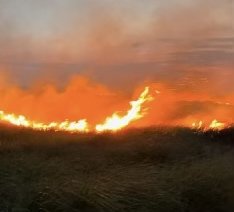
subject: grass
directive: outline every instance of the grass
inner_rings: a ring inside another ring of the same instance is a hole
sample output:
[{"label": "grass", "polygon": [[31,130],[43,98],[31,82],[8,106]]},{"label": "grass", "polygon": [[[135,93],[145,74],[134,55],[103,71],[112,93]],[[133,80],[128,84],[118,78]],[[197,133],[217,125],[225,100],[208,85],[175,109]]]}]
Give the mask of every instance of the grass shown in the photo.
[{"label": "grass", "polygon": [[112,134],[71,134],[55,132],[37,132],[30,130],[0,126],[0,211],[65,211],[71,212],[80,211],[84,212],[95,211],[130,211],[185,212],[234,211],[234,129],[227,129],[220,132],[200,132],[184,128],[170,128],[164,127],[130,130]]}]

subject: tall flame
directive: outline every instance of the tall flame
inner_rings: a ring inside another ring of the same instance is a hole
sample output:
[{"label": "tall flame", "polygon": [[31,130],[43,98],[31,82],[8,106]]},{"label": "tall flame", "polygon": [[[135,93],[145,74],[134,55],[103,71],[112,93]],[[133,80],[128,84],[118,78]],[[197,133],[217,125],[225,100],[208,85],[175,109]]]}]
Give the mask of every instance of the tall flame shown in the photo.
[{"label": "tall flame", "polygon": [[131,108],[128,110],[126,115],[125,116],[121,116],[116,113],[115,113],[111,116],[107,118],[103,124],[100,124],[96,125],[96,130],[97,132],[110,131],[116,131],[121,129],[127,126],[131,122],[135,120],[139,119],[143,117],[145,113],[144,112],[142,109],[142,105],[147,101],[149,101],[153,99],[154,98],[149,95],[149,87],[145,87],[144,91],[142,92],[137,100],[133,101],[130,102]]}]

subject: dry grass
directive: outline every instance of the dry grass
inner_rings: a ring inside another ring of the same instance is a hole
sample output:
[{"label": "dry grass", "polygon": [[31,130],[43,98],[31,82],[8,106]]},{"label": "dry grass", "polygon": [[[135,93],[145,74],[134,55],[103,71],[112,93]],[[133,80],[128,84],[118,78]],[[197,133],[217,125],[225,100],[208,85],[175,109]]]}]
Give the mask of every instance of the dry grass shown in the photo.
[{"label": "dry grass", "polygon": [[131,130],[115,134],[103,134],[97,135],[93,134],[83,135],[49,132],[37,132],[29,130],[2,127],[0,129],[0,211],[27,211],[70,211],[151,211],[166,212],[175,211],[180,212],[213,211],[234,211],[234,149],[233,144],[234,130],[230,129],[219,132],[210,132],[204,133],[182,128],[156,128],[137,130]]}]

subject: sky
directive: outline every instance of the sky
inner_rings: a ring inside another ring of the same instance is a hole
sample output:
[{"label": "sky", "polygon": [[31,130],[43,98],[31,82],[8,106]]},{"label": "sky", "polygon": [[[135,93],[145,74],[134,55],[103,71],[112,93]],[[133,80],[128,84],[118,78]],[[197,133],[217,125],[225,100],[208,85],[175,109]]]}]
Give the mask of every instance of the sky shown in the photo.
[{"label": "sky", "polygon": [[[28,95],[35,96],[35,85],[40,85],[45,91],[50,86],[54,87],[56,95],[71,87],[72,83],[77,80],[81,84],[82,79],[86,82],[85,86],[91,87],[95,90],[97,86],[102,87],[101,92],[108,90],[114,93],[121,93],[120,100],[134,95],[135,91],[143,85],[148,83],[160,88],[166,92],[170,91],[175,93],[167,94],[171,96],[177,95],[180,103],[175,106],[180,108],[192,108],[187,104],[188,100],[197,103],[203,112],[204,102],[208,105],[219,102],[227,101],[232,102],[234,91],[233,81],[234,77],[234,14],[233,10],[234,0],[131,0],[32,0],[0,0],[0,82],[2,82],[0,95],[3,100],[0,106],[8,110],[16,110],[14,103],[18,95],[14,96],[16,88],[24,98],[29,99]],[[30,106],[26,111],[24,103],[17,110],[39,118],[32,112],[35,105],[34,100],[30,100]],[[170,101],[165,103],[174,105],[176,99]],[[109,104],[118,105],[116,100]],[[63,97],[55,102],[64,101]],[[13,88],[14,94],[10,93]],[[185,90],[188,94],[184,95]]]}]

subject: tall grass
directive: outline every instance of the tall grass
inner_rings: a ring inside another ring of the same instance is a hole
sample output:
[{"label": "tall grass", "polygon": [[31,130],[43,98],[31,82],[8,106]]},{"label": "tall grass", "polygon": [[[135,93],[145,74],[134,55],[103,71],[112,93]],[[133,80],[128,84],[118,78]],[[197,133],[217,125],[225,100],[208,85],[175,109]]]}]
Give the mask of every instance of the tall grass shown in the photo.
[{"label": "tall grass", "polygon": [[0,211],[60,211],[74,212],[79,211],[161,211],[165,212],[176,211],[181,212],[212,211],[234,211],[234,153],[233,140],[234,130],[230,129],[219,132],[200,132],[184,128],[155,128],[131,130],[113,134],[108,133],[96,135],[92,134],[71,134],[55,132],[36,132],[31,130],[12,128],[1,126],[0,131]]}]

